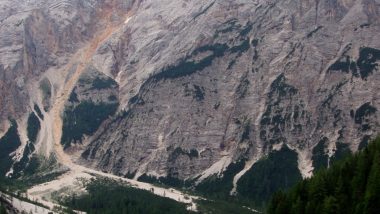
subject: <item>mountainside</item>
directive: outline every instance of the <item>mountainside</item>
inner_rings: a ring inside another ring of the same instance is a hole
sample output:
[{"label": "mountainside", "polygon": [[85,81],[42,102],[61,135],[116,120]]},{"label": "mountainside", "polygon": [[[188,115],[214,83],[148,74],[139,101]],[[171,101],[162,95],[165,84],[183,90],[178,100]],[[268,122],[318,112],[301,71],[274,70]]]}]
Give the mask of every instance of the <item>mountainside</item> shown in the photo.
[{"label": "mountainside", "polygon": [[299,183],[287,193],[279,192],[275,194],[269,206],[268,213],[290,213],[294,214],[301,213],[332,213],[336,214],[343,213],[363,213],[370,214],[379,212],[380,192],[379,178],[380,174],[380,138],[378,138],[363,150],[354,155],[350,156],[327,170],[320,171],[310,179],[305,180]]},{"label": "mountainside", "polygon": [[[325,167],[345,154],[363,148],[380,130],[380,73],[379,69],[380,55],[380,0],[257,0],[253,1],[239,0],[165,0],[161,1],[145,0],[36,0],[30,1],[0,0],[0,146],[2,155],[0,173],[15,178],[26,175],[35,162],[41,168],[45,159],[50,160],[56,169],[78,171],[79,165],[128,178],[161,182],[172,185],[182,185],[184,180],[202,189],[202,185],[220,182],[225,187],[222,194],[247,196],[252,198],[267,197],[279,188],[287,188],[303,177],[310,177],[314,170]],[[253,193],[260,183],[270,177],[276,177],[265,184],[272,187]],[[248,192],[238,186],[249,187]],[[285,177],[287,182],[280,182]]]},{"label": "mountainside", "polygon": [[[311,3],[294,1],[232,2],[194,1],[181,6],[177,0],[166,3],[143,2],[129,21],[126,31],[131,39],[126,46],[115,45],[96,58],[112,58],[107,56],[120,52],[122,60],[116,60],[111,68],[117,66],[121,106],[125,113],[113,117],[90,138],[81,159],[82,163],[108,171],[137,178],[141,174],[147,173],[156,176],[167,176],[184,179],[220,172],[232,162],[245,158],[247,168],[264,155],[284,144],[298,153],[298,165],[303,177],[310,176],[312,170],[313,148],[318,145],[331,157],[337,148],[355,150],[379,129],[378,120],[378,78],[379,42],[376,35],[379,30],[376,13],[370,11],[378,11],[378,5],[361,2],[320,2],[317,8]],[[176,14],[167,15],[172,8],[180,8]],[[125,37],[119,37],[119,41],[125,41]]]}]

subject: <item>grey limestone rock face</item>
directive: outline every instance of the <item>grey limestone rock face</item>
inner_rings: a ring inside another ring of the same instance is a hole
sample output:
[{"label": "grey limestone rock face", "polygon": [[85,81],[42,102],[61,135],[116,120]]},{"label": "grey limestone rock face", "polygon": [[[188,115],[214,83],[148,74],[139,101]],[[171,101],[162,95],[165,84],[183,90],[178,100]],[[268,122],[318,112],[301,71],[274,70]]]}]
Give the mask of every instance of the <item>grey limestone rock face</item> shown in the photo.
[{"label": "grey limestone rock face", "polygon": [[[118,174],[138,177],[143,174],[188,179],[223,170],[228,163],[243,159],[247,159],[247,167],[257,159],[284,144],[296,151],[299,159],[298,164],[303,176],[310,176],[313,169],[312,150],[321,140],[325,140],[324,150],[331,158],[336,150],[336,143],[342,143],[355,152],[361,142],[379,131],[379,75],[378,67],[380,42],[377,36],[379,29],[379,3],[375,1],[288,1],[171,1],[166,4],[149,1],[141,2],[125,29],[125,35],[110,42],[115,53],[123,53],[123,60],[113,62],[118,68],[116,78],[120,84],[120,97],[125,113],[115,118],[106,129],[99,130],[99,137],[90,141],[81,161],[91,166]],[[101,55],[112,52],[110,48]]]},{"label": "grey limestone rock face", "polygon": [[[380,2],[376,0],[279,0],[263,1],[230,0],[96,1],[41,1],[19,1],[20,6],[14,1],[1,1],[0,48],[0,118],[4,119],[11,115],[16,118],[22,118],[30,104],[29,98],[49,110],[56,96],[55,91],[70,74],[69,68],[58,81],[53,74],[57,74],[75,52],[105,25],[100,17],[103,11],[112,11],[111,21],[119,22],[119,28],[92,53],[86,66],[94,71],[89,79],[112,78],[117,86],[109,90],[91,91],[79,81],[74,90],[79,100],[96,99],[101,102],[113,95],[119,105],[116,113],[109,116],[80,142],[81,147],[74,147],[80,155],[76,162],[120,175],[137,178],[145,174],[157,177],[171,177],[181,179],[203,179],[212,174],[219,174],[231,163],[244,160],[246,171],[259,159],[285,145],[298,153],[298,167],[305,178],[313,173],[313,149],[318,145],[322,145],[322,150],[330,159],[342,147],[355,151],[380,131],[379,94],[380,69],[378,64],[380,60]],[[38,84],[46,77],[51,86],[50,96],[36,99],[34,93],[27,90],[29,85]],[[120,20],[123,14],[129,15],[127,20]],[[66,106],[78,105],[68,100]]]},{"label": "grey limestone rock face", "polygon": [[[0,1],[0,90],[0,118],[3,122],[9,118],[18,119],[24,116],[34,104],[40,102],[39,97],[41,93],[46,95],[46,91],[38,91],[31,89],[40,83],[50,85],[50,93],[54,94],[58,86],[54,78],[46,79],[45,74],[49,70],[56,78],[63,74],[59,70],[68,63],[68,58],[99,30],[101,26],[100,17],[103,11],[115,4],[119,4],[121,10],[126,7],[126,3],[121,4],[120,1],[111,1],[113,2],[91,0],[87,1],[69,0],[58,0],[54,1],[40,0],[17,0],[15,1],[5,0]],[[51,100],[42,98],[42,102],[41,106],[48,106]],[[0,132],[4,131],[4,126],[0,128]]]}]

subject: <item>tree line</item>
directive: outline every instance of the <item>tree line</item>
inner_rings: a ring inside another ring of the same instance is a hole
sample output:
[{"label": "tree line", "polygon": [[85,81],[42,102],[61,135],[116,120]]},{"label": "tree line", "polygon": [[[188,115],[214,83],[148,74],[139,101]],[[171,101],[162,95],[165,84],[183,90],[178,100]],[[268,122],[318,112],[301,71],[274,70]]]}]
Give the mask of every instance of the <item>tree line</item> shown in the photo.
[{"label": "tree line", "polygon": [[268,206],[267,214],[303,214],[326,213],[337,214],[344,213],[365,214],[380,213],[380,136],[367,146],[367,147],[353,155],[350,155],[346,158],[333,164],[330,168],[318,171],[312,178],[301,181],[297,185],[287,192],[281,191],[274,194]]}]

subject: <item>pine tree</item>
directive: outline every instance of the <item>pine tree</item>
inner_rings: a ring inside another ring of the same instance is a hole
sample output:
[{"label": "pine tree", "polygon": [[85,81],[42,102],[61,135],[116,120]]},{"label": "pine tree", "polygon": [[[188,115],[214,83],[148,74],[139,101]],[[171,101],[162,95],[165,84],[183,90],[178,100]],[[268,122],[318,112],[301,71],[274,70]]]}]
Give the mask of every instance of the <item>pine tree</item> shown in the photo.
[{"label": "pine tree", "polygon": [[285,205],[286,201],[286,197],[284,193],[282,191],[278,191],[280,192],[277,192],[273,195],[272,200],[268,209],[268,214],[277,214],[279,211],[279,209],[283,209],[284,205],[286,207]]},{"label": "pine tree", "polygon": [[348,204],[349,201],[351,201],[349,196],[351,193],[351,191],[349,189],[349,185],[347,181],[347,179],[345,179],[344,175],[340,175],[338,180],[336,184],[335,192],[334,194],[336,197],[337,213],[347,213],[350,209],[351,211],[350,206],[352,206],[352,204]]},{"label": "pine tree", "polygon": [[304,212],[304,208],[305,204],[304,203],[301,199],[302,198],[298,197],[294,205],[293,204],[291,211],[292,209],[291,213],[296,214],[303,214]]},{"label": "pine tree", "polygon": [[5,207],[0,203],[0,214],[7,214]]},{"label": "pine tree", "polygon": [[355,169],[355,176],[352,181],[351,184],[352,188],[353,188],[352,192],[352,196],[351,196],[354,201],[360,201],[364,198],[367,181],[369,173],[371,166],[370,156],[368,148],[365,148],[361,153],[361,155],[356,156],[357,162]]},{"label": "pine tree", "polygon": [[[366,148],[355,155],[351,155],[343,161],[339,161],[335,163],[328,169],[322,170],[315,174],[312,178],[304,180],[293,188],[287,193],[276,194],[273,198],[269,205],[270,210],[269,214],[275,213],[281,204],[281,209],[287,209],[283,212],[312,214],[317,213],[327,213],[341,214],[345,213],[364,214],[376,214],[380,212],[380,136]],[[286,206],[280,203],[286,200]]]},{"label": "pine tree", "polygon": [[330,196],[324,199],[323,205],[322,212],[320,213],[327,214],[336,214],[340,213],[337,211],[339,210],[338,205],[339,207],[337,199],[333,196]]},{"label": "pine tree", "polygon": [[379,207],[380,201],[380,151],[376,151],[372,164],[371,170],[369,176],[367,185],[366,189],[365,200],[365,213],[372,214],[380,213],[380,205]]}]

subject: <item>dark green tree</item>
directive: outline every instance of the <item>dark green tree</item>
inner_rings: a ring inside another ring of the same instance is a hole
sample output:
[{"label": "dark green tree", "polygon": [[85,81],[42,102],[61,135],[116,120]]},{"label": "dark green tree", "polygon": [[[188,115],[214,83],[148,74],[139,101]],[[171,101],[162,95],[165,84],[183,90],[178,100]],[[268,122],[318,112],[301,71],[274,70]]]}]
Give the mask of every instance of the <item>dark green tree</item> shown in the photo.
[{"label": "dark green tree", "polygon": [[376,151],[375,155],[374,153],[374,158],[368,180],[365,197],[365,213],[371,214],[380,213],[380,151]]},{"label": "dark green tree", "polygon": [[328,213],[341,214],[349,213],[362,214],[371,214],[380,213],[380,137],[368,145],[368,147],[354,155],[349,154],[347,158],[336,162],[328,169],[323,169],[317,172],[312,178],[302,181],[286,193],[283,192],[275,193],[270,202],[267,210],[269,214],[280,213],[307,213],[305,214],[323,213],[330,214]]},{"label": "dark green tree", "polygon": [[0,203],[0,214],[7,214],[5,207]]}]

